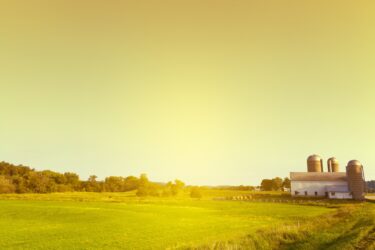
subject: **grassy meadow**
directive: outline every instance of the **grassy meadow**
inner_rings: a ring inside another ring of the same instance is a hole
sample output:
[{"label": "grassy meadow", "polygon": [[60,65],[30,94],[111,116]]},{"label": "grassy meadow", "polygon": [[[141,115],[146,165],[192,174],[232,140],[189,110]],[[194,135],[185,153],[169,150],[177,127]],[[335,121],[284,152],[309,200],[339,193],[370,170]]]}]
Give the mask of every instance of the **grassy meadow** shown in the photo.
[{"label": "grassy meadow", "polygon": [[206,190],[202,199],[190,199],[187,194],[172,198],[137,198],[133,192],[123,193],[62,193],[40,194],[0,194],[0,249],[203,249],[359,249],[374,249],[375,226],[375,204],[367,203],[362,204],[334,203],[327,207],[327,203],[305,204],[283,203],[273,202],[216,200],[212,198],[246,194],[250,192],[216,190]]}]

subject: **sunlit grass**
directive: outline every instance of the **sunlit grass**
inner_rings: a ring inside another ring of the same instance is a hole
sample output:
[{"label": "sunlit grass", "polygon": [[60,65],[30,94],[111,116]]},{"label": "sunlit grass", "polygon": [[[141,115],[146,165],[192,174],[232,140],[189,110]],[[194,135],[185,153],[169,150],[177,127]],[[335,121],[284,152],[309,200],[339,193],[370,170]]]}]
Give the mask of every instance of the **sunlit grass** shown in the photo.
[{"label": "sunlit grass", "polygon": [[173,249],[177,248],[188,249],[339,249],[375,249],[375,204],[365,203],[305,200],[302,204],[289,203],[249,201],[213,200],[214,197],[222,197],[248,195],[260,195],[276,197],[286,196],[282,193],[271,193],[228,190],[209,190],[202,190],[203,199],[194,199],[189,197],[189,192],[180,193],[177,197],[153,197],[141,198],[136,196],[135,192],[117,193],[77,193],[25,194],[0,194],[0,249]]},{"label": "sunlit grass", "polygon": [[139,199],[132,193],[58,193],[50,194],[0,195],[0,248],[39,249],[91,249],[114,249],[118,248],[133,249],[143,249],[188,248],[203,245],[211,245],[219,241],[227,241],[235,239],[240,239],[261,229],[265,229],[287,223],[297,224],[314,217],[333,212],[334,209],[286,204],[216,201],[208,199],[196,200],[188,198],[183,195],[176,199],[166,198],[148,198]]}]

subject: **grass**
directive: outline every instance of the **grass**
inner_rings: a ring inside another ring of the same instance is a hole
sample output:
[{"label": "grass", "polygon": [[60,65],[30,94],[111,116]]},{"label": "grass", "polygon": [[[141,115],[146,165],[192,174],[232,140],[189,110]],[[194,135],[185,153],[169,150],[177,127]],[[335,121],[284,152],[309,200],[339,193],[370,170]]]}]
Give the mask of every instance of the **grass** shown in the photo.
[{"label": "grass", "polygon": [[333,208],[293,204],[231,201],[214,201],[212,197],[230,195],[232,191],[215,190],[204,193],[205,199],[199,200],[189,199],[186,194],[176,198],[155,198],[139,199],[132,193],[68,193],[8,195],[0,195],[0,249],[176,249],[213,249],[267,249],[271,248],[302,249],[333,249],[342,242],[341,247],[372,247],[374,228],[374,204],[338,204]]},{"label": "grass", "polygon": [[338,213],[319,224],[316,229],[306,233],[308,240],[304,239],[298,240],[288,245],[287,249],[375,249],[375,208],[373,204],[369,203],[365,204],[358,204],[355,206],[347,206],[340,209]]}]

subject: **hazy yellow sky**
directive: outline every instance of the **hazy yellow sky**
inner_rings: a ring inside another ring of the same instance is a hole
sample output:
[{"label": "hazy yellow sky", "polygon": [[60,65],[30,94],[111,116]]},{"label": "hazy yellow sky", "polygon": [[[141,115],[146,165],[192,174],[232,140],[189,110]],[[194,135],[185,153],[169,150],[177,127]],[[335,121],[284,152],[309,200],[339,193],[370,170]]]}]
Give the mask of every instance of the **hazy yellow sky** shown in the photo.
[{"label": "hazy yellow sky", "polygon": [[36,168],[78,172],[83,179],[94,173],[101,178],[110,175],[137,175],[146,172],[152,180],[163,181],[179,178],[191,184],[258,184],[261,179],[288,175],[290,171],[306,171],[306,156],[313,153],[321,154],[326,159],[334,155],[340,160],[342,170],[349,160],[356,158],[364,164],[366,179],[375,179],[375,1],[288,1],[272,0],[268,1],[150,0],[141,1],[27,0],[0,0],[0,160],[29,165]]}]

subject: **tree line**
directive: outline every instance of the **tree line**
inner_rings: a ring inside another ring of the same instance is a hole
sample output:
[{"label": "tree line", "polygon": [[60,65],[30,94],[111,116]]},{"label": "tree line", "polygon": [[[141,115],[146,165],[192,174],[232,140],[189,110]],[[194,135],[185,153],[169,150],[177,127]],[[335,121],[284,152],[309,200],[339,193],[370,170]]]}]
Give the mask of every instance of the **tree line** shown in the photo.
[{"label": "tree line", "polygon": [[[60,173],[48,170],[38,171],[29,167],[21,165],[15,165],[5,162],[0,162],[0,193],[41,193],[64,192],[70,192],[74,191],[81,192],[119,192],[136,191],[136,196],[175,196],[185,189],[185,183],[179,180],[171,181],[167,183],[159,183],[150,181],[146,174],[142,174],[138,177],[134,176],[120,177],[122,176],[111,176],[107,177],[103,180],[98,180],[96,175],[92,175],[86,180],[80,180],[79,176],[75,173],[70,172]],[[263,179],[259,188],[263,191],[272,191],[284,190],[290,188],[290,182],[289,178],[283,178],[278,177],[271,179]],[[242,186],[220,186],[211,188],[217,189],[251,191],[257,188],[252,186]],[[198,198],[201,196],[199,187],[189,187],[191,197]]]},{"label": "tree line", "polygon": [[275,177],[277,178],[269,179],[263,179],[261,183],[260,189],[263,191],[285,191],[286,189],[290,189],[290,179],[286,177],[283,179],[279,177]]},{"label": "tree line", "polygon": [[97,180],[97,176],[92,175],[86,180],[80,180],[79,176],[75,173],[70,172],[60,173],[48,170],[38,171],[29,167],[21,165],[17,166],[6,162],[0,162],[0,193],[44,193],[77,191],[82,192],[117,192],[136,191],[137,196],[175,196],[184,189],[185,183],[179,180],[173,182],[163,183],[158,183],[150,181],[145,173],[138,177],[132,176],[125,177],[115,176],[106,177],[104,181]]}]

